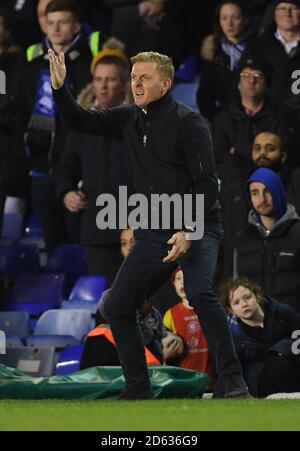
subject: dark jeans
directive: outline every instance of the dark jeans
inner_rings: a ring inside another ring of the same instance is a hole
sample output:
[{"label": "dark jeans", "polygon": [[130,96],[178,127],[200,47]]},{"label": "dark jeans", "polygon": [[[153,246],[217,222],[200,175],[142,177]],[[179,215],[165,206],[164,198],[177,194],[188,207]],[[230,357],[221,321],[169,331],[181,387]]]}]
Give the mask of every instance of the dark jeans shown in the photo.
[{"label": "dark jeans", "polygon": [[200,320],[212,354],[216,361],[218,373],[223,376],[242,373],[234,350],[226,316],[222,307],[219,303],[213,288],[213,281],[217,260],[219,247],[222,237],[222,231],[221,226],[217,223],[212,225],[206,225],[204,238],[193,242],[187,252],[177,262],[163,263],[163,259],[171,247],[166,243],[170,237],[169,233],[150,231],[141,231],[136,234],[136,243],[121,267],[104,306],[104,314],[109,322],[114,336],[127,385],[138,384],[149,384],[142,337],[135,318],[135,311],[148,296],[169,277],[179,264],[183,270],[185,290],[189,301],[194,308]]}]

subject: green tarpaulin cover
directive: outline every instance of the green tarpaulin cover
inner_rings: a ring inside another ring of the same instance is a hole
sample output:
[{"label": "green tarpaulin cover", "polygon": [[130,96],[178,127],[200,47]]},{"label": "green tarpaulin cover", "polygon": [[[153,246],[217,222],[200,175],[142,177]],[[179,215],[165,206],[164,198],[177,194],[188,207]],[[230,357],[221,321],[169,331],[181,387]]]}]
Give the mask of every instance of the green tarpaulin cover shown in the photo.
[{"label": "green tarpaulin cover", "polygon": [[[66,376],[36,377],[32,377],[25,373],[1,364],[0,365],[0,398],[19,399],[109,399],[116,398],[124,387],[124,380],[121,367],[95,367],[79,371]],[[152,385],[156,398],[182,398],[195,397],[201,393],[212,381],[206,374],[195,371],[175,367],[154,365],[149,367],[149,372]]]}]

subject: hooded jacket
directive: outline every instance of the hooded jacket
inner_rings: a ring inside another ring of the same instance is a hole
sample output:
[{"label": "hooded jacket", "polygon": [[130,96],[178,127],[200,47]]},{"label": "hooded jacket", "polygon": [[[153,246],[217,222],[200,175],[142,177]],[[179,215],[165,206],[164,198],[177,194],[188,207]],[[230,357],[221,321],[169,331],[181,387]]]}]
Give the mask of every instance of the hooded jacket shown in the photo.
[{"label": "hooded jacket", "polygon": [[277,175],[267,168],[261,168],[248,179],[247,186],[252,182],[257,181],[265,184],[272,195],[276,220],[271,230],[267,231],[262,224],[259,215],[254,211],[247,188],[248,200],[252,209],[249,213],[247,225],[238,233],[235,243],[234,260],[234,275],[247,277],[261,286],[266,294],[290,305],[300,313],[300,219],[293,205],[287,204],[285,188]]}]

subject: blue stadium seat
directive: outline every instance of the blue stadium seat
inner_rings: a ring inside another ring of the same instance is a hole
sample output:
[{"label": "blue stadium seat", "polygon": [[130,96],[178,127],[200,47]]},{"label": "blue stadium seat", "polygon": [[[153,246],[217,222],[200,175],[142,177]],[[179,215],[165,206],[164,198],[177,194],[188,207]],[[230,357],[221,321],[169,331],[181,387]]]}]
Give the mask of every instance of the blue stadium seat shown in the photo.
[{"label": "blue stadium seat", "polygon": [[70,293],[69,299],[62,301],[61,306],[62,309],[80,309],[89,310],[93,315],[96,313],[99,300],[105,288],[106,282],[106,276],[85,276],[78,279]]},{"label": "blue stadium seat", "polygon": [[68,335],[29,335],[26,340],[26,345],[38,348],[53,347],[57,350],[61,350],[68,347],[72,345],[79,344],[80,340],[72,336]]},{"label": "blue stadium seat", "polygon": [[67,348],[60,353],[56,366],[56,370],[55,375],[66,375],[80,370],[80,363],[83,351],[84,345],[82,344],[77,344]]},{"label": "blue stadium seat", "polygon": [[29,334],[29,316],[27,312],[23,311],[2,311],[0,314],[0,330],[5,332],[6,336],[12,335],[21,338],[26,338]]},{"label": "blue stadium seat", "polygon": [[25,237],[35,237],[42,238],[43,235],[41,226],[35,214],[32,214],[29,218],[29,219],[25,227]]},{"label": "blue stadium seat", "polygon": [[38,377],[49,376],[53,375],[56,362],[55,348],[45,348],[41,349],[30,347],[12,347],[6,349],[6,354],[0,354],[0,363],[1,363],[7,366],[12,367],[25,372],[34,377]]},{"label": "blue stadium seat", "polygon": [[195,55],[191,55],[186,57],[184,61],[180,64],[179,68],[175,71],[174,78],[175,82],[182,82],[189,83],[196,82],[199,77],[199,62],[198,57],[194,56]]},{"label": "blue stadium seat", "polygon": [[63,300],[61,304],[61,309],[73,309],[88,310],[94,315],[96,314],[97,308],[99,301],[97,300],[94,301],[90,300]]},{"label": "blue stadium seat", "polygon": [[22,214],[20,213],[5,213],[3,216],[3,222],[1,232],[1,239],[5,242],[15,242],[21,237],[23,230],[23,224],[24,218]]},{"label": "blue stadium seat", "polygon": [[26,341],[27,345],[36,346],[50,345],[59,348],[65,347],[80,342],[91,329],[91,313],[86,310],[56,310],[55,309],[44,312],[38,320],[33,335],[29,336]]},{"label": "blue stadium seat", "polygon": [[38,315],[47,310],[55,307],[59,307],[62,299],[63,299],[64,283],[65,276],[61,274],[45,273],[47,274],[21,274],[16,280],[12,289],[11,299],[7,306],[9,310],[23,310],[27,311],[32,315]]},{"label": "blue stadium seat", "polygon": [[14,243],[12,244],[0,244],[0,272],[4,274],[13,279],[21,272],[39,272],[39,251],[38,247],[34,244],[24,244]]},{"label": "blue stadium seat", "polygon": [[172,90],[172,94],[174,98],[178,101],[195,110],[198,111],[198,108],[196,100],[196,93],[198,88],[198,84],[197,82],[195,83],[181,83],[175,84]]},{"label": "blue stadium seat", "polygon": [[86,276],[84,277],[80,277],[75,284],[69,296],[69,300],[74,301],[74,300],[91,301],[99,300],[105,288],[106,282],[106,276]]},{"label": "blue stadium seat", "polygon": [[44,240],[41,226],[36,216],[34,214],[30,216],[30,217],[27,224],[25,226],[22,238],[18,242],[24,244],[30,243],[35,244],[37,245],[39,249],[45,249],[45,242]]},{"label": "blue stadium seat", "polygon": [[6,346],[6,350],[7,348],[16,347],[20,347],[24,346],[24,344],[21,339],[21,338],[15,335],[7,335],[6,338],[5,342]]},{"label": "blue stadium seat", "polygon": [[52,252],[47,263],[45,270],[49,272],[64,273],[66,274],[66,282],[68,286],[73,286],[79,277],[87,275],[89,273],[86,259],[85,258],[85,250],[83,246],[79,245],[65,244],[56,247]]}]

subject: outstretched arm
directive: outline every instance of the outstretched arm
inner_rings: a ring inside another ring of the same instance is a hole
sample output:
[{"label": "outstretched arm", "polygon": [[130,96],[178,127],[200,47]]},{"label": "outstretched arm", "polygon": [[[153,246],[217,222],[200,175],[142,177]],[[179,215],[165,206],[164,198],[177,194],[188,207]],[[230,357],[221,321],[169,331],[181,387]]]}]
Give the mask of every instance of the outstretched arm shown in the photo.
[{"label": "outstretched arm", "polygon": [[112,137],[118,139],[123,140],[125,126],[131,114],[132,110],[130,106],[123,106],[102,110],[95,111],[91,110],[86,110],[80,107],[73,98],[65,85],[66,73],[65,58],[63,52],[56,56],[52,49],[48,52],[50,64],[51,80],[53,90],[53,96],[60,114],[65,122],[71,130],[84,133],[108,137]]}]

